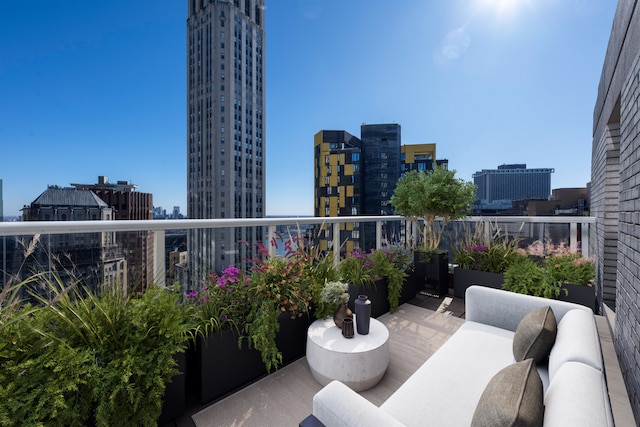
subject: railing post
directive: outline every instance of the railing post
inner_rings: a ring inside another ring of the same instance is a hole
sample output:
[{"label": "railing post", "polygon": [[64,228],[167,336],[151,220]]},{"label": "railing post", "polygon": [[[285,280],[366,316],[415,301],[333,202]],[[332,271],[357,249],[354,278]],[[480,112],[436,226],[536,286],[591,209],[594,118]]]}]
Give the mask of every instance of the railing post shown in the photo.
[{"label": "railing post", "polygon": [[270,225],[268,226],[267,237],[267,244],[269,257],[272,257],[276,255],[276,249],[275,245],[272,244],[273,239],[275,238],[276,226],[274,225]]},{"label": "railing post", "polygon": [[333,225],[333,236],[332,243],[333,257],[334,267],[338,267],[340,260],[340,223],[336,221]]},{"label": "railing post", "polygon": [[590,224],[586,222],[582,222],[584,223],[581,223],[581,252],[583,256],[588,258],[589,256],[589,240],[590,228]]},{"label": "railing post", "polygon": [[154,258],[153,262],[154,268],[154,281],[157,286],[164,287],[166,286],[165,252],[165,230],[155,230],[154,233]]},{"label": "railing post", "polygon": [[577,241],[578,243],[577,234],[577,224],[576,222],[572,222],[570,223],[569,244],[570,252],[573,253],[577,253],[578,251],[578,246]]},{"label": "railing post", "polygon": [[382,245],[382,221],[376,221],[376,249],[380,249]]}]

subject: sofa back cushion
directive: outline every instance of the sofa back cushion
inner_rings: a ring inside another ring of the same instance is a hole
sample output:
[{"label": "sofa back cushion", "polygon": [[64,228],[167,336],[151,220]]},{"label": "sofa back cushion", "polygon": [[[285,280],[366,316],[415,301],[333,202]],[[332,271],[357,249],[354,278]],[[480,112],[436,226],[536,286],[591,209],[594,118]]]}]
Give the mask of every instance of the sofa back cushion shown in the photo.
[{"label": "sofa back cushion", "polygon": [[565,314],[558,324],[555,343],[550,353],[548,369],[550,382],[553,383],[555,374],[563,364],[570,361],[574,361],[584,363],[600,371],[604,370],[599,338],[593,314],[587,311],[579,310],[571,310]]},{"label": "sofa back cushion", "polygon": [[547,359],[556,339],[557,328],[556,319],[550,305],[533,310],[523,317],[516,330],[513,341],[513,354],[516,361],[521,361],[531,358],[536,362],[540,362]]},{"label": "sofa back cushion", "polygon": [[527,427],[541,427],[543,422],[544,408],[542,383],[537,371],[533,359],[528,359],[508,366],[497,373],[490,381],[483,392],[474,412],[471,427],[510,427],[514,426]]}]

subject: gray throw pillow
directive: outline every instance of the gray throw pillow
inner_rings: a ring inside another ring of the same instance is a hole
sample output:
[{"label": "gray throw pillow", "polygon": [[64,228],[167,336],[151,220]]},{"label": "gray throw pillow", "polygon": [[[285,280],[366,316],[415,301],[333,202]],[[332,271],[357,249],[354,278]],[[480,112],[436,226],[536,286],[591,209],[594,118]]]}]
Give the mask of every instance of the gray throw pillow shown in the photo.
[{"label": "gray throw pillow", "polygon": [[543,399],[543,385],[532,358],[510,365],[498,372],[490,381],[483,392],[473,415],[471,427],[534,427],[539,427],[543,425],[544,406]]},{"label": "gray throw pillow", "polygon": [[548,357],[555,342],[557,331],[557,325],[555,315],[550,307],[546,306],[533,310],[523,317],[518,326],[515,333],[512,346],[514,358],[518,362],[532,357],[536,363],[544,360]]}]

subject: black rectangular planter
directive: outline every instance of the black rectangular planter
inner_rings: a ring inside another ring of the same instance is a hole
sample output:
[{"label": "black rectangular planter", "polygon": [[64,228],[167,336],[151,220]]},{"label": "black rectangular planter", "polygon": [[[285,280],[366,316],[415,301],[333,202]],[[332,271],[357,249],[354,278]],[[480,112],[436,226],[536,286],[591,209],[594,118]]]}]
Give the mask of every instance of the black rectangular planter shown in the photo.
[{"label": "black rectangular planter", "polygon": [[262,361],[260,352],[254,349],[249,349],[245,341],[240,349],[238,345],[238,335],[230,328],[212,333],[205,337],[199,336],[193,356],[193,368],[188,372],[198,392],[200,403],[208,403],[242,387],[267,374],[266,369]]},{"label": "black rectangular planter", "polygon": [[504,281],[504,276],[502,273],[498,273],[464,269],[460,268],[454,268],[454,296],[458,298],[464,298],[466,290],[470,285],[479,285],[499,289],[501,288]]},{"label": "black rectangular planter", "polygon": [[[595,289],[593,286],[583,285],[579,285],[564,283],[562,286],[562,290],[558,300],[575,303],[588,307],[595,313],[596,311],[596,300]],[[565,296],[565,289],[567,294]]]},{"label": "black rectangular planter", "polygon": [[419,281],[413,268],[406,272],[408,273],[404,280],[402,289],[401,294],[399,300],[399,305],[403,304],[415,298],[420,290]]},{"label": "black rectangular planter", "polygon": [[312,313],[303,313],[301,317],[297,317],[293,320],[288,313],[284,312],[279,315],[279,324],[280,328],[276,335],[276,346],[282,354],[283,362],[283,366],[305,355],[306,349],[307,329],[314,319]]},{"label": "black rectangular planter", "polygon": [[390,311],[390,305],[388,301],[388,285],[385,278],[375,279],[373,284],[369,284],[364,286],[358,286],[350,284],[348,288],[349,298],[348,306],[354,312],[354,305],[359,295],[366,295],[371,302],[371,317],[376,318]]},{"label": "black rectangular planter", "polygon": [[424,292],[429,295],[441,298],[448,295],[449,282],[448,271],[448,252],[430,253],[416,251],[414,254],[414,268],[419,281],[418,286],[420,292]]},{"label": "black rectangular planter", "polygon": [[180,373],[174,376],[170,382],[166,384],[165,392],[163,396],[163,402],[162,411],[158,421],[158,425],[162,425],[184,414],[186,407],[186,373],[187,365],[185,352],[174,355]]}]

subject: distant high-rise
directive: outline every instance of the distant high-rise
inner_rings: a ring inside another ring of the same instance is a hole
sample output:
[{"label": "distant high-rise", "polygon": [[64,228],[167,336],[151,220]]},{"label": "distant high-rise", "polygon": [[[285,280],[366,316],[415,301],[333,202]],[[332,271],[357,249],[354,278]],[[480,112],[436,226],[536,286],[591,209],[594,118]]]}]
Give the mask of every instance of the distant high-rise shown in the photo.
[{"label": "distant high-rise", "polygon": [[[127,288],[126,262],[121,248],[117,243],[115,232],[92,232],[91,233],[57,234],[41,237],[41,244],[36,246],[35,251],[27,253],[28,258],[23,262],[29,267],[14,273],[18,275],[30,274],[34,271],[47,271],[54,268],[64,282],[80,279],[90,290],[99,290],[118,285],[126,292]],[[56,186],[50,186],[29,205],[23,208],[22,221],[70,221],[113,220],[113,209],[109,206],[92,191],[73,188],[63,188]],[[15,265],[22,265],[21,261]]]},{"label": "distant high-rise", "polygon": [[[70,184],[80,190],[90,190],[103,200],[109,207],[113,208],[113,220],[149,220],[153,219],[152,211],[153,207],[153,194],[136,191],[138,186],[125,181],[119,181],[111,184],[106,176],[99,176],[97,184]],[[125,232],[118,232],[118,239],[124,250],[128,268],[128,282],[133,290],[142,290],[154,283],[163,283],[163,277],[154,277],[154,234],[150,231],[129,231]]]},{"label": "distant high-rise", "polygon": [[[187,39],[187,179],[188,192],[187,215],[190,219],[235,218],[263,217],[265,213],[265,88],[265,61],[264,0],[188,0]],[[190,288],[199,288],[208,274],[220,270],[229,264],[239,264],[247,257],[254,243],[264,241],[261,227],[243,228],[231,229],[190,230],[188,237]],[[245,241],[250,245],[238,245],[238,241]]]},{"label": "distant high-rise", "polygon": [[3,182],[1,178],[0,181],[0,222],[2,222],[4,217],[3,210]]},{"label": "distant high-rise", "polygon": [[[321,217],[367,215],[392,215],[394,211],[389,201],[395,189],[396,184],[402,173],[412,170],[432,170],[436,161],[436,144],[423,144],[401,145],[401,127],[397,124],[374,124],[361,126],[361,137],[358,138],[343,130],[323,130],[314,135],[314,214]],[[349,253],[356,249],[369,250],[375,247],[376,232],[374,224],[342,224],[339,239],[342,252]],[[390,241],[395,241],[400,235],[399,224],[386,223],[383,227],[383,235]],[[319,243],[321,250],[328,250],[332,239],[331,230],[320,232]]]},{"label": "distant high-rise", "polygon": [[474,183],[477,187],[477,195],[480,203],[489,203],[500,200],[543,199],[547,199],[551,193],[551,174],[555,170],[551,168],[526,169],[526,164],[504,164],[493,170],[484,169],[473,174]]}]

